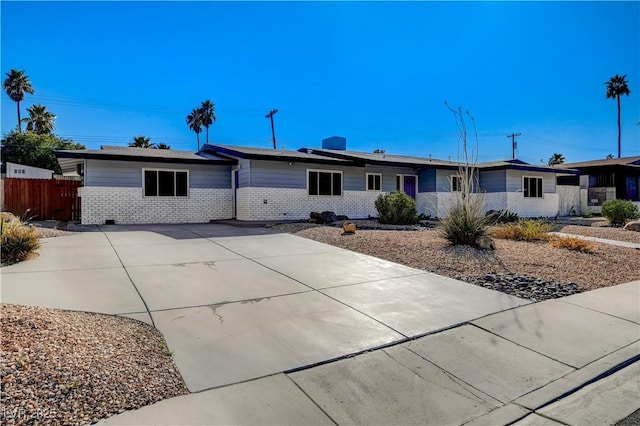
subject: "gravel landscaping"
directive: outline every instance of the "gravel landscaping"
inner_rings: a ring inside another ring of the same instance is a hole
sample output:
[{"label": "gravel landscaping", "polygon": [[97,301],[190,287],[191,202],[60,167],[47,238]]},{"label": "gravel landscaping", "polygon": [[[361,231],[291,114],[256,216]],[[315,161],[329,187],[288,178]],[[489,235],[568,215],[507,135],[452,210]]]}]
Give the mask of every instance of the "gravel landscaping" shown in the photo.
[{"label": "gravel landscaping", "polygon": [[[596,251],[590,254],[551,247],[547,241],[527,242],[495,239],[496,251],[486,251],[464,246],[452,246],[432,228],[422,226],[419,231],[367,230],[360,229],[353,235],[343,235],[340,227],[305,224],[288,224],[273,227],[286,232],[292,232],[299,236],[381,258],[416,268],[491,288],[531,300],[541,300],[565,296],[571,294],[640,279],[640,250],[595,243]],[[613,228],[603,228],[611,238],[621,232],[631,232]]]},{"label": "gravel landscaping", "polygon": [[71,425],[91,423],[127,410],[138,408],[166,398],[188,393],[161,334],[151,326],[132,319],[99,314],[2,304],[0,310],[2,340],[0,345],[1,393],[0,423],[6,425],[60,424]]}]

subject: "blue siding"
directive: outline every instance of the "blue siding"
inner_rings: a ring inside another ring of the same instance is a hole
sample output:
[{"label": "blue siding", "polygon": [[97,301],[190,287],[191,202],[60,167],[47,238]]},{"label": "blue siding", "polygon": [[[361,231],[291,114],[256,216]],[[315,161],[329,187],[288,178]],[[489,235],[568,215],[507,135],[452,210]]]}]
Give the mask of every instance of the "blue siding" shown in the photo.
[{"label": "blue siding", "polygon": [[543,193],[556,193],[556,173],[531,172],[527,171],[509,170],[508,169],[506,178],[507,185],[506,190],[509,192],[513,192],[522,190],[522,176],[539,177],[543,177]]},{"label": "blue siding", "polygon": [[124,187],[142,188],[142,169],[166,169],[189,170],[190,188],[231,188],[230,166],[220,166],[208,164],[176,164],[95,160],[87,160],[85,175],[85,186]]},{"label": "blue siding", "polygon": [[413,170],[406,168],[392,168],[380,166],[376,167],[354,167],[331,165],[325,165],[309,163],[294,163],[290,165],[286,162],[280,162],[252,160],[250,170],[249,184],[253,187],[280,188],[307,189],[307,169],[341,171],[343,175],[343,190],[350,191],[366,191],[366,173],[382,173],[382,179],[383,191],[391,192],[396,190],[396,174],[414,174]]},{"label": "blue siding", "polygon": [[506,192],[507,183],[506,180],[506,170],[492,170],[490,171],[481,171],[479,175],[479,185],[481,190],[488,193],[502,192]]},{"label": "blue siding", "polygon": [[422,170],[419,172],[418,187],[418,192],[422,193],[427,192],[436,192],[436,169],[428,169],[426,170]]},{"label": "blue siding", "polygon": [[250,180],[251,166],[250,161],[246,160],[240,160],[238,167],[238,179],[239,177],[238,186],[240,188],[250,187]]},{"label": "blue siding", "polygon": [[454,170],[438,169],[436,172],[436,192],[451,192],[450,178],[451,176],[460,174],[458,170]]}]

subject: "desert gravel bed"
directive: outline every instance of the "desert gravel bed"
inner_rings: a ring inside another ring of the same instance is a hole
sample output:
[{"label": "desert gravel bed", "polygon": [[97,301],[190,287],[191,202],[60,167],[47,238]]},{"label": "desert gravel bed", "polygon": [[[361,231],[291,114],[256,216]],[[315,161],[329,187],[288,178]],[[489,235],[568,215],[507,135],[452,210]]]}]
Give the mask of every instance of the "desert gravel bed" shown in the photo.
[{"label": "desert gravel bed", "polygon": [[131,319],[106,315],[2,304],[0,308],[1,332],[0,354],[1,380],[1,396],[0,423],[4,425],[63,424],[68,425],[85,424],[170,397],[184,394],[188,392],[160,333],[151,326]]},{"label": "desert gravel bed", "polygon": [[566,233],[599,238],[636,243],[640,243],[640,232],[636,232],[620,228],[610,227],[606,227],[567,225],[559,228],[557,231]]},{"label": "desert gravel bed", "polygon": [[381,258],[416,268],[455,278],[470,281],[488,274],[501,274],[512,273],[522,276],[533,277],[550,283],[563,284],[575,283],[579,292],[640,279],[640,250],[595,243],[596,252],[591,254],[550,247],[548,242],[525,242],[495,239],[496,251],[486,251],[464,246],[452,246],[433,229],[425,229],[421,231],[398,231],[358,230],[355,235],[342,235],[342,228],[327,226],[306,226],[300,224],[287,230],[290,225],[276,228],[286,232],[292,232],[299,236]]}]

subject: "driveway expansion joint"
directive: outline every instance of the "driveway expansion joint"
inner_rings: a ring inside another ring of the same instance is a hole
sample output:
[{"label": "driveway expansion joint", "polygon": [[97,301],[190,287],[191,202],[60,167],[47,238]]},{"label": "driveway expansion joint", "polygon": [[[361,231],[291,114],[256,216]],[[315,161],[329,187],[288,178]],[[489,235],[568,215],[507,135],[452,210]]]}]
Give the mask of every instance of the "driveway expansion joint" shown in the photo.
[{"label": "driveway expansion joint", "polygon": [[108,235],[101,229],[99,225],[96,225],[98,230],[104,234],[110,246],[114,252],[124,271],[126,275],[142,302],[151,321],[153,327],[156,328],[154,320],[150,310],[146,301],[133,280],[127,268],[124,264]]}]

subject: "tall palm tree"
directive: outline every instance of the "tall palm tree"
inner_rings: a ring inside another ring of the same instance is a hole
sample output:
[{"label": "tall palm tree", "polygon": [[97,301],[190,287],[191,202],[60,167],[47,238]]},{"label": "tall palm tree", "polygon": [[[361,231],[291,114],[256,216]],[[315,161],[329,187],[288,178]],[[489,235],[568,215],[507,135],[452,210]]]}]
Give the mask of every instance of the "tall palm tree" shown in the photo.
[{"label": "tall palm tree", "polygon": [[52,134],[55,129],[55,123],[56,115],[46,110],[46,106],[38,104],[35,104],[26,110],[29,116],[22,119],[22,122],[26,123],[26,130],[35,132],[36,134],[47,135]]},{"label": "tall palm tree", "polygon": [[20,134],[21,132],[20,102],[24,100],[25,93],[34,94],[34,90],[29,79],[25,74],[24,70],[19,70],[11,69],[10,73],[4,73],[7,77],[3,83],[3,88],[10,98],[17,103],[18,131]]},{"label": "tall palm tree", "polygon": [[216,121],[215,108],[215,104],[210,101],[211,100],[207,100],[202,103],[200,110],[201,112],[202,124],[206,130],[206,142],[208,145],[209,127]]},{"label": "tall palm tree", "polygon": [[560,153],[554,153],[550,158],[547,165],[551,166],[563,164],[565,161],[565,157]]},{"label": "tall palm tree", "polygon": [[202,130],[202,123],[203,125],[202,119],[201,108],[194,108],[191,113],[187,115],[186,119],[186,123],[187,123],[190,129],[196,133],[197,140],[198,152],[200,150],[200,146],[199,135]]},{"label": "tall palm tree", "polygon": [[154,148],[154,144],[150,142],[150,138],[141,135],[133,138],[133,142],[129,143],[128,147],[147,148]]},{"label": "tall palm tree", "polygon": [[610,80],[605,83],[606,87],[606,99],[613,98],[617,99],[618,115],[618,158],[622,157],[621,156],[621,122],[620,95],[629,95],[630,93],[626,79],[626,75],[620,76],[616,74]]},{"label": "tall palm tree", "polygon": [[171,149],[170,145],[168,145],[164,143],[160,142],[162,143],[157,143],[155,147],[157,149],[164,149],[169,150]]}]

